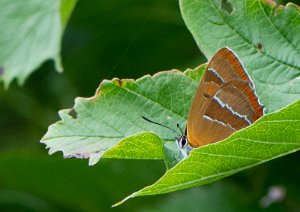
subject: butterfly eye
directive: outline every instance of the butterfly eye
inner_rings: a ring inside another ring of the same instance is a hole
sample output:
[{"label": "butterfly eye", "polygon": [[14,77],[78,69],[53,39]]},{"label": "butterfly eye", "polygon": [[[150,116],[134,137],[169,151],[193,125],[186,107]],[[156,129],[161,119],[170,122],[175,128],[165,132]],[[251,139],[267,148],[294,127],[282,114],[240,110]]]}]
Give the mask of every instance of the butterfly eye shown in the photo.
[{"label": "butterfly eye", "polygon": [[186,138],[182,138],[181,141],[181,147],[183,148],[187,143],[187,142]]}]

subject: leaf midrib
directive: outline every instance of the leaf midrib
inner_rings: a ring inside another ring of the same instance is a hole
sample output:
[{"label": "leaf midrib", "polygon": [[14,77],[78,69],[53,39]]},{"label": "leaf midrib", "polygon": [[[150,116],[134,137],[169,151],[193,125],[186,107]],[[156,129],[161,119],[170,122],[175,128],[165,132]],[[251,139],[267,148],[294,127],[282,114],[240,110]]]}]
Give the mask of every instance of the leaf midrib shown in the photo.
[{"label": "leaf midrib", "polygon": [[110,139],[119,138],[124,138],[124,136],[113,136],[97,135],[92,135],[94,136],[86,135],[68,135],[64,136],[58,136],[46,138],[42,139],[42,141],[48,141],[53,139],[68,138],[112,138]]}]

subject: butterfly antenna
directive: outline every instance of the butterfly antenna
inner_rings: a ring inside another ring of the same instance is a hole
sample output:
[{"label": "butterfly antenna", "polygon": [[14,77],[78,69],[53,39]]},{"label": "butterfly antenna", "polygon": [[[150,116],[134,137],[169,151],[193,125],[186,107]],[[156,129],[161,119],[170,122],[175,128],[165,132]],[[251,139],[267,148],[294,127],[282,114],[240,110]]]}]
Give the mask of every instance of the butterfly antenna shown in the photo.
[{"label": "butterfly antenna", "polygon": [[151,120],[143,116],[142,117],[143,119],[151,123],[156,124],[160,126],[164,127],[172,131],[178,135],[181,136],[178,132],[171,128],[167,126],[157,122]]},{"label": "butterfly antenna", "polygon": [[182,136],[183,135],[184,135],[183,131],[179,124],[177,122],[177,127],[180,131]]}]

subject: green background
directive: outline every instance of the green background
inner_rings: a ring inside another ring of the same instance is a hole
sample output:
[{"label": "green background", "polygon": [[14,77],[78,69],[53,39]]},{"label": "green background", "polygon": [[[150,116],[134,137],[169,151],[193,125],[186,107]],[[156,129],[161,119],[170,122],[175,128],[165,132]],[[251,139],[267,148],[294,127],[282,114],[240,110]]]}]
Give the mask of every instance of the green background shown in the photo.
[{"label": "green background", "polygon": [[[62,63],[65,71],[61,74],[54,71],[53,61],[48,61],[28,79],[22,88],[14,81],[8,90],[0,89],[0,143],[1,147],[0,162],[0,210],[37,211],[53,211],[62,210],[85,211],[107,211],[115,203],[130,193],[154,182],[165,172],[163,161],[155,161],[103,159],[96,166],[88,167],[87,160],[63,159],[60,153],[50,156],[39,141],[46,131],[48,126],[58,120],[57,110],[72,107],[76,96],[91,97],[103,79],[120,78],[137,78],[147,74],[153,74],[161,70],[193,68],[206,61],[199,50],[181,18],[178,1],[174,0],[128,1],[123,0],[111,1],[81,1],[77,3],[66,29],[62,44]],[[262,210],[259,204],[260,199],[267,194],[269,186],[280,185],[285,187],[288,196],[280,203],[274,203],[267,211],[284,210],[296,211],[300,209],[300,171],[296,162],[300,159],[299,153],[295,153],[240,173],[213,184],[163,195],[136,198],[113,210],[118,211],[151,211],[155,210],[192,211],[203,209],[203,211]]]}]

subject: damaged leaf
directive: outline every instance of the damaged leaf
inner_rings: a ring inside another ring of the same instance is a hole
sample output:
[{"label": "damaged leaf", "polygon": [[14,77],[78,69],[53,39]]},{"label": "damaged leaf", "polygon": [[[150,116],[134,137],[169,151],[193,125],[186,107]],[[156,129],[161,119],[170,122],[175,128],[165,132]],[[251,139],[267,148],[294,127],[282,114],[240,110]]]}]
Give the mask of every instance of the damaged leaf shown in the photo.
[{"label": "damaged leaf", "polygon": [[[94,97],[90,98],[76,98],[74,108],[60,111],[59,114],[62,120],[49,127],[48,131],[41,142],[46,144],[50,154],[59,151],[63,152],[64,157],[88,158],[90,166],[94,164],[103,156],[110,158],[145,159],[163,159],[163,141],[174,141],[177,135],[169,130],[145,121],[142,116],[147,117],[169,126],[175,129],[178,122],[181,126],[185,126],[185,123],[193,96],[205,67],[201,66],[195,70],[189,70],[184,73],[175,70],[171,71],[161,72],[153,76],[146,76],[136,80],[124,80],[116,79],[102,82]],[[155,134],[148,132],[153,131]]]}]

